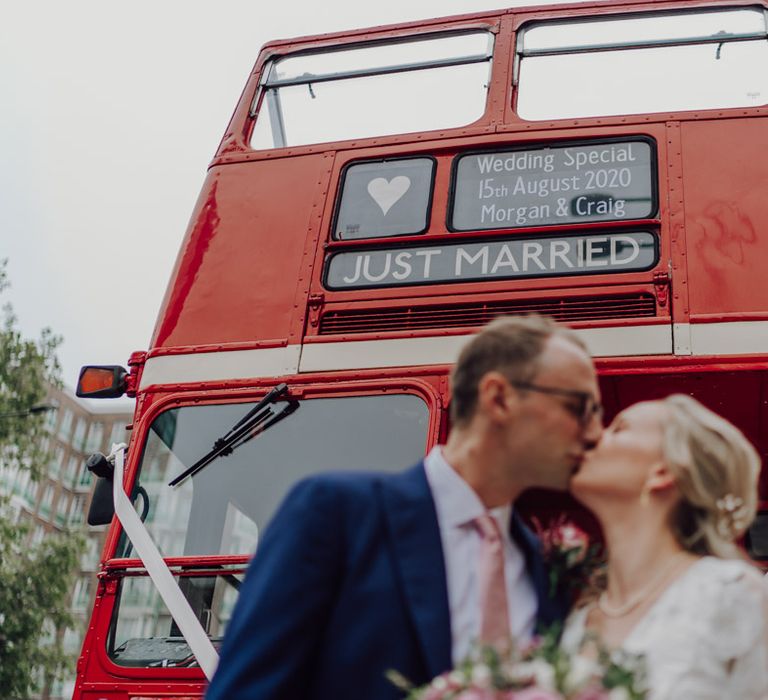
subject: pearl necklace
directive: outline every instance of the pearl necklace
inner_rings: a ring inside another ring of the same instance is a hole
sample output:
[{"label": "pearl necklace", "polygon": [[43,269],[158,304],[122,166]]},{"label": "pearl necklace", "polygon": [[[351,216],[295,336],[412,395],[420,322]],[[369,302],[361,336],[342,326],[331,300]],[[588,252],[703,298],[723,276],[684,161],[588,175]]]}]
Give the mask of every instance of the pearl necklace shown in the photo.
[{"label": "pearl necklace", "polygon": [[612,618],[619,618],[625,616],[640,605],[641,603],[658,590],[677,566],[684,552],[680,552],[672,557],[668,565],[661,570],[658,575],[651,580],[652,581],[621,605],[614,606],[607,602],[607,591],[602,592],[597,600],[597,606],[605,616]]}]

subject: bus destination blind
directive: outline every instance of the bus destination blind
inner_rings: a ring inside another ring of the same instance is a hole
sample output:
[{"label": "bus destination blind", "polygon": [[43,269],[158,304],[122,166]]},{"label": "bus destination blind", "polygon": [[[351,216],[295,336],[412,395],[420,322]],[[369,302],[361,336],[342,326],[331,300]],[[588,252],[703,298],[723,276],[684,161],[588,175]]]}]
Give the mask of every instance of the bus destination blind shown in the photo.
[{"label": "bus destination blind", "polygon": [[513,239],[414,247],[387,248],[335,253],[329,260],[325,280],[326,287],[337,290],[470,281],[483,281],[555,276],[643,271],[652,268],[658,260],[658,243],[655,235],[647,231]]},{"label": "bus destination blind", "polygon": [[645,219],[655,216],[653,149],[647,140],[617,141],[522,150],[474,153],[459,156],[455,168],[451,226],[453,230],[464,231]]}]

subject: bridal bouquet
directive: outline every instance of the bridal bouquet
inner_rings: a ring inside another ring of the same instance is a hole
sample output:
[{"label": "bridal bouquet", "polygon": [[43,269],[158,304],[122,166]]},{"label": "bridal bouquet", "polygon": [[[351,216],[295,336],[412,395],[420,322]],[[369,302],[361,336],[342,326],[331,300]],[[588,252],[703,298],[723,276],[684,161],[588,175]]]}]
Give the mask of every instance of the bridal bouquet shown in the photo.
[{"label": "bridal bouquet", "polygon": [[616,652],[596,651],[593,656],[569,653],[558,646],[557,633],[553,630],[522,651],[501,652],[491,647],[479,647],[458,667],[435,678],[427,685],[415,687],[397,672],[389,672],[388,679],[406,693],[407,700],[643,700],[647,693],[644,687],[644,665],[642,657]]}]

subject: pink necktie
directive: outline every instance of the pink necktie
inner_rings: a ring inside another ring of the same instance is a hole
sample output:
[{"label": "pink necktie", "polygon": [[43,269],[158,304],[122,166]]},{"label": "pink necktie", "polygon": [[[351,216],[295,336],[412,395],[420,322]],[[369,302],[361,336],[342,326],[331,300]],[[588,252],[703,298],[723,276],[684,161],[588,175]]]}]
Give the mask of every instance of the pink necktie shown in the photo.
[{"label": "pink necktie", "polygon": [[507,595],[504,573],[504,563],[503,542],[497,521],[487,513],[473,520],[482,538],[480,565],[480,630],[479,639],[481,643],[507,647],[511,640]]}]

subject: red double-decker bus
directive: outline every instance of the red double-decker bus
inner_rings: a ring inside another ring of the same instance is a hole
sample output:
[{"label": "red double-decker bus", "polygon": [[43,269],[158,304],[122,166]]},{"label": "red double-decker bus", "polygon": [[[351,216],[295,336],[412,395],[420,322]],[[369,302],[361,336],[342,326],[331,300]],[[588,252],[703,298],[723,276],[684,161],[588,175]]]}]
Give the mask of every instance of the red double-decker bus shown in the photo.
[{"label": "red double-decker bus", "polygon": [[[328,469],[399,470],[416,461],[447,433],[448,369],[466,338],[495,315],[534,312],[550,315],[578,330],[596,358],[608,414],[632,402],[678,392],[690,393],[740,426],[764,455],[768,398],[768,291],[761,263],[768,262],[768,198],[768,4],[740,1],[622,1],[519,8],[271,43],[263,48],[212,163],[186,234],[148,350],[131,356],[128,373],[117,367],[86,368],[81,378],[81,395],[136,395],[136,413],[128,451],[92,463],[99,476],[89,520],[110,525],[92,617],[78,665],[76,700],[201,697],[258,536],[289,487],[307,474]],[[761,513],[745,543],[755,559],[768,559],[768,515]],[[542,512],[563,508],[563,498],[534,493],[527,506]]]}]

